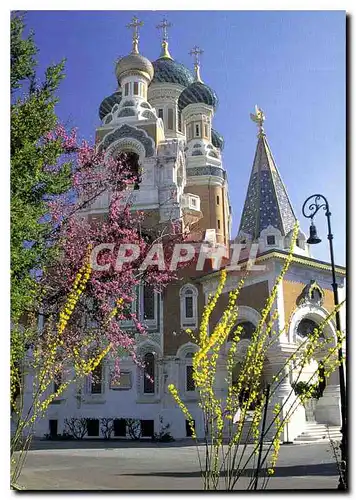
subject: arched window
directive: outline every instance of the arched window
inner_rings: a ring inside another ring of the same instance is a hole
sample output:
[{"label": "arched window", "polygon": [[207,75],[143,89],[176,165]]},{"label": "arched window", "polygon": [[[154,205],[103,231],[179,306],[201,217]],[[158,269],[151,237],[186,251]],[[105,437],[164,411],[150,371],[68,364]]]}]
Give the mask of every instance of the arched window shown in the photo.
[{"label": "arched window", "polygon": [[185,357],[186,361],[186,371],[185,390],[188,392],[195,391],[195,383],[193,375],[193,366],[192,364],[193,352],[188,352]]},{"label": "arched window", "polygon": [[297,333],[299,337],[305,338],[313,333],[314,329],[318,328],[318,324],[314,321],[308,318],[303,318],[299,323],[297,329]]},{"label": "arched window", "polygon": [[144,357],[144,373],[143,392],[146,394],[153,394],[155,391],[154,379],[155,375],[155,359],[153,353],[147,353]]},{"label": "arched window", "polygon": [[127,157],[127,162],[131,173],[134,178],[133,188],[134,190],[138,190],[142,179],[141,178],[141,171],[139,163],[139,156],[137,153],[130,151],[126,152],[125,153]]},{"label": "arched window", "polygon": [[238,323],[234,329],[230,332],[228,339],[228,341],[232,341],[234,337],[236,330],[237,327],[242,327],[242,331],[240,333],[240,339],[251,339],[253,334],[256,329],[255,325],[252,322],[248,321],[243,321],[239,323]]},{"label": "arched window", "polygon": [[181,328],[187,328],[191,327],[196,328],[197,326],[197,298],[198,294],[197,290],[194,286],[190,285],[185,285],[180,292],[180,302],[181,324]]}]

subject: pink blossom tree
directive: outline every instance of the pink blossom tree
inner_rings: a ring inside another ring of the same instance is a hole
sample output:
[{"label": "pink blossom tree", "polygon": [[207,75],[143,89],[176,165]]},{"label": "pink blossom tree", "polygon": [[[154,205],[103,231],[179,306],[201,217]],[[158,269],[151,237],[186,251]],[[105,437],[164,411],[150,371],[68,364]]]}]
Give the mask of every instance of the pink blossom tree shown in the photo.
[{"label": "pink blossom tree", "polygon": [[[169,268],[174,244],[183,240],[181,220],[170,221],[164,226],[150,228],[145,225],[145,216],[143,212],[134,211],[130,203],[130,194],[133,187],[138,181],[138,174],[130,161],[130,157],[124,153],[115,158],[109,156],[84,141],[79,143],[75,131],[67,133],[64,127],[60,126],[45,137],[44,141],[60,141],[64,152],[61,162],[54,166],[45,166],[49,169],[58,169],[69,160],[72,167],[72,184],[65,194],[47,200],[53,229],[52,237],[57,246],[57,257],[42,275],[43,299],[41,306],[45,316],[57,316],[63,307],[90,245],[94,250],[103,247],[97,254],[97,262],[100,269],[93,268],[85,290],[77,304],[75,312],[62,335],[65,347],[70,350],[78,347],[90,334],[90,345],[92,349],[102,346],[106,343],[111,345],[110,355],[115,359],[115,373],[119,375],[118,348],[124,348],[136,361],[134,332],[145,334],[145,327],[131,310],[138,284],[144,283],[159,291],[178,275]],[[90,215],[90,207],[103,193],[110,193],[107,211],[94,219]],[[130,258],[130,250],[125,249],[121,255],[123,262],[117,262],[119,249],[131,247],[136,251],[135,258]],[[130,320],[135,327],[128,332],[122,326],[122,320]],[[164,258],[155,254],[154,247],[160,242]],[[144,263],[148,257],[150,265]]]}]

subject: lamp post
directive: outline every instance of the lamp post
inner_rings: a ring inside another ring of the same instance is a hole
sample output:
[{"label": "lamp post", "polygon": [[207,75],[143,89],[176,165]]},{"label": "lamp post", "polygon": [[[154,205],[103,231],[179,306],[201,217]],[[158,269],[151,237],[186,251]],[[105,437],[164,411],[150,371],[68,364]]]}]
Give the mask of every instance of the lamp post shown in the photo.
[{"label": "lamp post", "polygon": [[[335,306],[339,306],[338,287],[336,280],[336,276],[333,246],[333,236],[331,230],[331,214],[328,201],[322,194],[314,194],[305,201],[302,208],[302,212],[305,217],[311,219],[310,235],[306,243],[313,244],[318,244],[322,240],[318,237],[316,228],[314,224],[314,217],[320,209],[324,209],[327,218],[328,230],[328,235],[332,273],[332,286],[334,297],[334,302]],[[342,347],[340,339],[341,331],[340,313],[338,309],[335,316],[336,321],[338,348],[339,374],[341,409],[341,419],[342,423],[341,430],[342,437],[340,445],[341,457],[341,472],[343,477],[339,480],[338,490],[347,490],[348,483],[347,478],[347,411],[346,392],[344,366]]]}]

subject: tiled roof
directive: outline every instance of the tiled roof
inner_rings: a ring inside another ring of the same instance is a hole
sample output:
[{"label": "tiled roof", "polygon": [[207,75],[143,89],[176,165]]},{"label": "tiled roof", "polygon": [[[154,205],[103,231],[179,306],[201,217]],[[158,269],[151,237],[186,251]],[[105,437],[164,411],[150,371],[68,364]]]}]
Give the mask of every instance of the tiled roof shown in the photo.
[{"label": "tiled roof", "polygon": [[239,230],[251,235],[254,241],[258,238],[262,230],[266,228],[270,225],[280,230],[283,236],[287,235],[293,228],[296,221],[296,218],[285,187],[279,173],[266,138],[265,133],[260,133],[258,140],[257,147],[243,211]]}]

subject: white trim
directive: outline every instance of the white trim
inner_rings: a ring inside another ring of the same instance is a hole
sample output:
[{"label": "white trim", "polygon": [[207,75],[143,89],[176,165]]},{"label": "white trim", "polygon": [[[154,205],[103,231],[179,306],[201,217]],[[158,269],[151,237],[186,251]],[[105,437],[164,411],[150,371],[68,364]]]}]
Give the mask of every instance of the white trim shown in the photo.
[{"label": "white trim", "polygon": [[[297,333],[297,329],[299,324],[302,319],[310,319],[314,321],[318,324],[325,320],[329,316],[329,312],[324,308],[320,306],[313,304],[305,304],[297,309],[294,313],[291,318],[289,332],[289,342],[297,344],[301,343],[304,339],[300,338]],[[334,346],[336,343],[336,331],[333,320],[330,320],[324,329],[324,334],[327,339],[333,339]]]},{"label": "white trim", "polygon": [[162,352],[161,348],[158,343],[150,339],[148,339],[138,345],[136,351],[138,355],[142,358],[148,353],[152,353],[154,356],[154,393],[144,393],[144,368],[137,366],[137,383],[136,387],[137,395],[137,403],[157,402],[157,399],[159,399],[160,387],[159,381],[160,373],[158,360],[162,358]]},{"label": "white trim", "polygon": [[106,149],[105,156],[107,157],[114,156],[116,152],[118,153],[127,151],[136,153],[139,157],[139,164],[142,164],[144,161],[146,152],[144,146],[141,142],[136,139],[132,137],[124,137],[119,139],[114,142]]},{"label": "white trim", "polygon": [[193,354],[198,351],[199,347],[195,343],[189,342],[179,347],[176,355],[179,360],[178,373],[178,384],[179,390],[183,397],[183,400],[196,400],[198,396],[197,390],[187,391],[187,366],[192,366],[192,358],[187,358],[187,355],[191,353]]},{"label": "white trim", "polygon": [[185,359],[186,355],[191,352],[195,352],[198,351],[199,348],[197,344],[191,342],[187,342],[179,347],[176,354],[176,357],[181,359]]},{"label": "white trim", "polygon": [[[180,300],[180,324],[182,329],[193,328],[197,328],[198,324],[198,303],[197,305],[198,292],[197,288],[193,285],[188,283],[181,287],[179,292]],[[186,301],[187,295],[186,295],[189,290],[191,292],[192,302],[193,317],[186,317]]]},{"label": "white trim", "polygon": [[139,299],[139,304],[138,317],[140,322],[144,324],[148,329],[157,328],[158,319],[157,317],[158,301],[157,292],[152,290],[154,301],[154,315],[153,319],[145,319],[144,302],[144,289],[145,283],[141,283],[139,286],[139,291],[138,295]]}]

